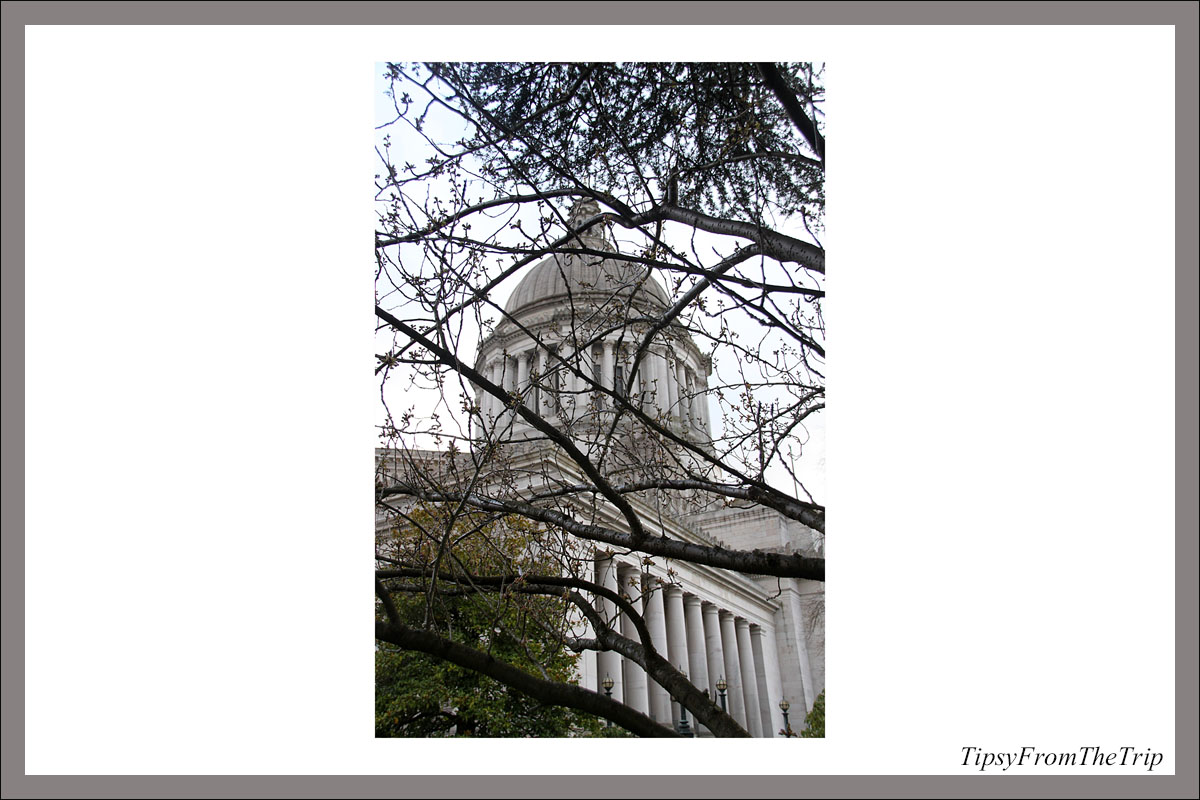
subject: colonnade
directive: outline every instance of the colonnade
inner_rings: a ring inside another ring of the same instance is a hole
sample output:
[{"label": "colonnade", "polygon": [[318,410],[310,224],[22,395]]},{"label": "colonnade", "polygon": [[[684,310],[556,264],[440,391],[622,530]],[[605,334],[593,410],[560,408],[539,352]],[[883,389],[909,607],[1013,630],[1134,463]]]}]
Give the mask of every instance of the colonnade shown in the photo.
[{"label": "colonnade", "polygon": [[[710,698],[719,703],[718,682],[724,679],[727,712],[754,737],[775,737],[783,727],[782,712],[777,708],[782,697],[781,671],[774,629],[750,621],[702,597],[661,581],[631,564],[607,556],[596,561],[596,582],[628,599],[642,614],[654,648],[701,689],[708,688]],[[660,722],[678,726],[680,709],[665,690],[649,677],[641,666],[610,650],[597,653],[595,690],[604,694],[603,681],[612,679],[611,696]],[[599,610],[626,638],[641,641],[631,619],[608,600],[600,599]],[[708,735],[700,725],[699,735]]]},{"label": "colonnade", "polygon": [[[607,390],[622,393],[628,384],[628,373],[635,345],[604,338],[598,343],[575,350],[566,342],[553,345],[555,356],[529,339],[513,350],[494,351],[482,366],[482,376],[511,394],[520,394],[527,405],[547,417],[562,413],[570,419],[578,419],[586,412],[594,399],[596,409],[609,405],[606,396],[589,392],[589,381],[564,366],[560,358]],[[673,426],[705,432],[709,430],[708,410],[703,398],[707,383],[698,367],[665,346],[651,346],[641,361],[630,390],[644,410],[658,410]],[[481,413],[485,421],[501,419],[504,413],[503,401],[481,390],[478,396]]]}]

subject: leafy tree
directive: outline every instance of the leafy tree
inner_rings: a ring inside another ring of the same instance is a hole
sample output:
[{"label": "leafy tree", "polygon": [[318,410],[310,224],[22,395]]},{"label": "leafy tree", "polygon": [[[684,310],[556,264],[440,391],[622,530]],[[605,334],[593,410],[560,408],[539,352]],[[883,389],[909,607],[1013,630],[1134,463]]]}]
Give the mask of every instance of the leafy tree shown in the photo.
[{"label": "leafy tree", "polygon": [[[438,631],[452,641],[486,652],[492,657],[555,681],[572,682],[578,657],[565,647],[562,635],[541,626],[546,619],[565,619],[564,599],[514,592],[494,597],[479,593],[428,592],[429,584],[417,577],[386,572],[388,564],[412,563],[433,545],[429,532],[449,523],[461,535],[479,518],[450,516],[444,508],[421,506],[406,512],[406,525],[388,530],[378,548],[382,578],[389,586],[392,605],[404,623]],[[540,703],[498,681],[423,653],[398,649],[384,643],[376,651],[376,737],[422,737],[460,735],[484,737],[556,737],[599,733],[596,717]],[[452,556],[461,566],[475,571],[514,565],[536,570],[540,558],[528,548],[536,533],[530,524],[517,518],[483,523],[488,542],[499,548],[491,553],[469,546],[457,547]],[[467,538],[470,544],[484,541],[483,535]]]},{"label": "leafy tree", "polygon": [[[423,653],[394,649],[385,644],[376,651],[376,737],[433,737],[454,735],[484,737],[560,737],[598,733],[600,725],[594,716],[540,703],[498,681]],[[489,651],[493,657],[514,664],[525,663],[528,651],[554,681],[572,682],[578,656],[538,630],[524,640],[515,639],[510,631],[522,629],[522,611],[512,609],[498,625],[492,618],[492,611],[476,598],[464,597],[451,601],[452,639],[466,645]],[[423,603],[410,596],[402,606],[409,624],[419,624]]]},{"label": "leafy tree", "polygon": [[[751,574],[824,581],[824,559],[810,552],[769,552],[683,542],[664,534],[661,519],[733,502],[763,505],[824,535],[825,508],[801,480],[806,426],[824,410],[823,95],[820,67],[805,64],[457,64],[387,65],[395,114],[381,126],[376,286],[384,451],[376,494],[381,520],[404,520],[415,503],[435,504],[446,517],[422,531],[419,547],[396,552],[377,570],[378,641],[475,671],[541,702],[604,717],[639,735],[668,736],[674,733],[632,709],[557,678],[551,653],[514,652],[506,643],[526,641],[505,605],[520,595],[553,600],[524,616],[573,651],[615,651],[640,666],[716,736],[747,733],[655,649],[637,607],[595,584],[589,571],[594,547]],[[508,378],[484,373],[472,357],[477,342],[503,329],[538,336],[494,298],[544,258],[611,258],[619,248],[624,266],[607,288],[581,284],[568,294],[566,339],[538,342],[545,355],[519,391]],[[680,395],[688,414],[713,415],[711,440],[698,441],[681,422],[646,405],[645,366],[653,356],[692,343],[713,366],[713,379]],[[505,637],[494,643],[483,626],[456,636],[443,615],[448,599],[471,596],[493,612]],[[583,354],[612,330],[628,335],[632,356],[618,383],[602,378]],[[537,563],[522,560],[530,550],[509,550],[499,520],[525,519]],[[602,611],[605,603],[627,614],[637,631],[626,637]],[[405,146],[393,153],[392,126],[405,130]],[[421,391],[434,393],[432,407],[412,402]],[[420,593],[423,610],[396,598]],[[521,425],[521,443],[508,436]]]},{"label": "leafy tree", "polygon": [[813,707],[805,717],[805,729],[800,732],[800,737],[807,738],[825,738],[825,694],[823,690],[814,702]]}]

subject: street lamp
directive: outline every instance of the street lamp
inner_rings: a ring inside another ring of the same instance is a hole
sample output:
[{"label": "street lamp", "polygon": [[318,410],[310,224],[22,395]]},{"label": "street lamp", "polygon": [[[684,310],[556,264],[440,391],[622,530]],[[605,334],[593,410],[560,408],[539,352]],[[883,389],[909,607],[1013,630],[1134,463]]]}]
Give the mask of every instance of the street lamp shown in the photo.
[{"label": "street lamp", "polygon": [[785,698],[779,703],[779,707],[783,713],[785,725],[785,730],[780,731],[784,736],[790,738],[798,735],[791,729],[788,714],[790,706],[789,702]]},{"label": "street lamp", "polygon": [[[608,673],[602,682],[602,686],[604,689],[607,697],[611,700],[611,692],[614,685],[614,681]],[[610,719],[606,719],[606,727],[612,727],[612,722]]]},{"label": "street lamp", "polygon": [[726,695],[725,693],[728,685],[723,676],[723,674],[716,683],[716,687],[719,693],[719,697],[723,711],[727,711],[726,706]]}]

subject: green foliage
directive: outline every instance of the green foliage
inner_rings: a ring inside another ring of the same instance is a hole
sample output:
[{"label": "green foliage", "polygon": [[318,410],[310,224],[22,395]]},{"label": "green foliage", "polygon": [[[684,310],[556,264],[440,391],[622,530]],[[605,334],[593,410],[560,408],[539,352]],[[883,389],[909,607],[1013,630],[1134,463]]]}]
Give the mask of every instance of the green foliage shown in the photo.
[{"label": "green foliage", "polygon": [[825,692],[822,691],[814,703],[812,709],[807,715],[805,719],[805,728],[799,735],[804,738],[825,738]]},{"label": "green foliage", "polygon": [[[376,737],[555,737],[595,734],[601,725],[594,717],[560,707],[544,705],[491,678],[422,653],[399,650],[380,643],[376,652]],[[560,628],[568,612],[564,598],[519,593],[465,592],[448,582],[430,596],[420,583],[393,583],[392,597],[405,625],[431,630],[445,637],[492,655],[496,659],[552,681],[573,682],[577,656],[565,647],[561,637],[541,624],[555,620]],[[531,567],[537,560],[514,557],[536,533],[531,524],[518,522],[472,528],[463,518],[448,523],[437,510],[411,513],[412,526],[393,531],[393,553],[403,553],[416,563],[430,545],[424,534],[450,523],[455,532],[470,531],[471,535],[461,537],[453,549],[455,562],[481,573],[508,571],[516,562]]]},{"label": "green foliage", "polygon": [[606,727],[602,721],[596,730],[581,735],[599,738],[637,738],[635,735],[618,726]]},{"label": "green foliage", "polygon": [[[821,218],[824,202],[822,168],[755,66],[747,63],[624,63],[620,64],[438,63],[427,67],[454,91],[453,100],[468,114],[488,121],[466,143],[483,161],[483,175],[504,184],[568,185],[576,181],[624,199],[630,206],[645,208],[672,193],[675,203],[721,216],[768,224],[770,214],[804,213],[810,221]],[[810,64],[781,64],[782,77],[806,112],[822,126],[823,80],[821,69]],[[388,65],[393,79],[410,69],[423,80],[422,68]]]},{"label": "green foliage", "polygon": [[[376,737],[437,737],[460,736],[495,737],[561,737],[579,735],[600,735],[600,723],[593,717],[561,707],[545,706],[490,678],[421,653],[380,649],[376,654]],[[567,678],[560,669],[559,679]],[[563,662],[570,657],[563,651]]]}]

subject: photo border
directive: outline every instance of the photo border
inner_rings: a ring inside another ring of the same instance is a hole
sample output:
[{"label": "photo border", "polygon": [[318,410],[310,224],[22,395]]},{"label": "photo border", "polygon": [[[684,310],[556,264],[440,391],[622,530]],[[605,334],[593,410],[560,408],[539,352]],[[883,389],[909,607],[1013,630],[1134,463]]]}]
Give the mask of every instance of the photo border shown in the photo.
[{"label": "photo border", "polygon": [[[1189,2],[884,3],[870,2],[823,3],[701,2],[684,7],[662,3],[322,3],[214,2],[142,3],[8,2],[3,5],[3,313],[0,317],[3,333],[3,651],[3,793],[5,797],[205,797],[226,794],[249,797],[402,796],[614,796],[627,791],[668,796],[721,797],[760,794],[764,796],[1003,797],[1035,792],[1050,797],[1197,797],[1197,606],[1197,484],[1198,399],[1197,280],[1198,157],[1197,152],[1197,4]],[[497,776],[32,776],[24,775],[24,297],[24,25],[195,24],[245,25],[464,24],[583,24],[747,25],[754,24],[1175,25],[1176,44],[1176,524],[1176,774],[1172,776],[1006,776],[1003,781],[968,775],[714,776]]]}]

